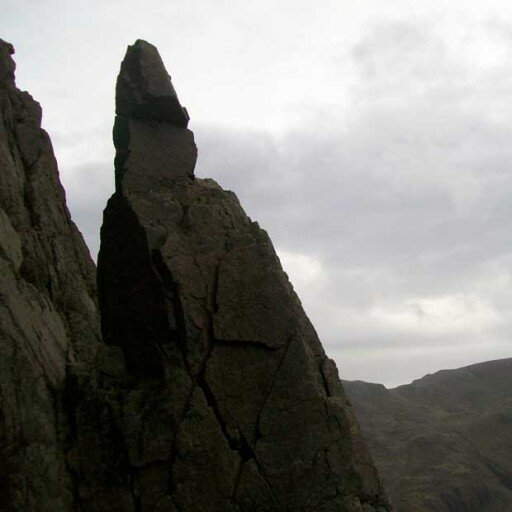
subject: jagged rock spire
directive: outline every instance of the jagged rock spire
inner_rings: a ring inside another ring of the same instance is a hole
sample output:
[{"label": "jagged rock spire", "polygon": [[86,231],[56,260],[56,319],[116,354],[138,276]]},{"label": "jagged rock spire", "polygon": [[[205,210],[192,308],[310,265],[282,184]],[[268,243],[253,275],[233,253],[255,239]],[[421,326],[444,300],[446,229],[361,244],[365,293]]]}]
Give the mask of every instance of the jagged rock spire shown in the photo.
[{"label": "jagged rock spire", "polygon": [[389,510],[380,482],[344,392],[334,363],[326,357],[319,340],[285,274],[267,233],[246,216],[235,195],[208,179],[193,178],[197,151],[180,105],[155,47],[139,40],[129,48],[117,82],[117,115],[114,129],[116,189],[105,210],[97,275],[104,342],[123,351],[127,371],[109,384],[124,390],[122,413],[118,418],[127,454],[126,481],[136,481],[137,510],[232,512],[266,511],[381,512]]},{"label": "jagged rock spire", "polygon": [[[189,117],[185,108],[180,105],[177,95],[157,49],[152,45],[142,40],[137,40],[133,45],[128,47],[117,81],[116,90],[116,116],[113,133],[115,146],[117,151],[115,163],[116,175],[116,186],[119,191],[123,186],[128,190],[133,186],[149,187],[154,180],[171,182],[184,176],[193,176],[197,153],[192,132],[186,129]],[[124,177],[125,171],[129,166],[138,176],[133,179]],[[130,154],[130,165],[125,162]]]}]

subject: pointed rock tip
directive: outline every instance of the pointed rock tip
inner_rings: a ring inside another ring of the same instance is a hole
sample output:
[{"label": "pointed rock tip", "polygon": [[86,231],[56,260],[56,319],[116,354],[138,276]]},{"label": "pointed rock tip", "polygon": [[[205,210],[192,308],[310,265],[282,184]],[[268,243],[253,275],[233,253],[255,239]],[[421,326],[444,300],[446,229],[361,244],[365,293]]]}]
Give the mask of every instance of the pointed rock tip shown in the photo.
[{"label": "pointed rock tip", "polygon": [[157,48],[144,40],[138,39],[128,48],[117,79],[116,92],[116,114],[123,117],[166,122],[178,127],[186,127],[190,118],[185,108],[181,106],[169,75],[166,70]]},{"label": "pointed rock tip", "polygon": [[15,63],[12,57],[14,53],[14,47],[9,43],[1,39],[0,40],[0,86],[14,86],[15,76]]}]

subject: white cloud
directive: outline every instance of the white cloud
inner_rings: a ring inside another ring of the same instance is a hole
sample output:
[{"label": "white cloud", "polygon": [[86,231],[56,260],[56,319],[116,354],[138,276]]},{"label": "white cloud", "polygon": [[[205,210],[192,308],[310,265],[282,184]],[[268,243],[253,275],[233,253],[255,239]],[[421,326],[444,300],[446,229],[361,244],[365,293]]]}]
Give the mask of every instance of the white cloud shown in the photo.
[{"label": "white cloud", "polygon": [[312,286],[319,286],[325,278],[325,274],[320,261],[314,257],[302,254],[278,249],[277,252],[283,268],[290,278],[299,294],[303,293]]}]

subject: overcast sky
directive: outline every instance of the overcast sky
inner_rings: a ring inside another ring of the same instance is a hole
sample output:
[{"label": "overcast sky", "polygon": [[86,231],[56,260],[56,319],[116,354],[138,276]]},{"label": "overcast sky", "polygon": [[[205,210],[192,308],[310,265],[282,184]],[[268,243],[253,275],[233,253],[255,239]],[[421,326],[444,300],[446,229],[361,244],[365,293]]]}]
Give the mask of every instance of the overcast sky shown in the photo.
[{"label": "overcast sky", "polygon": [[439,370],[512,355],[512,3],[505,0],[431,0],[422,2],[369,0],[185,0],[88,0],[0,0],[0,37],[16,45],[17,85],[29,91],[43,105],[43,124],[52,138],[71,212],[94,256],[98,249],[101,212],[113,188],[111,128],[113,120],[115,79],[127,45],[140,37],[157,45],[183,104],[188,108],[199,149],[197,175],[211,177],[236,192],[248,214],[268,231],[307,312],[344,379],[360,379],[394,386]]}]

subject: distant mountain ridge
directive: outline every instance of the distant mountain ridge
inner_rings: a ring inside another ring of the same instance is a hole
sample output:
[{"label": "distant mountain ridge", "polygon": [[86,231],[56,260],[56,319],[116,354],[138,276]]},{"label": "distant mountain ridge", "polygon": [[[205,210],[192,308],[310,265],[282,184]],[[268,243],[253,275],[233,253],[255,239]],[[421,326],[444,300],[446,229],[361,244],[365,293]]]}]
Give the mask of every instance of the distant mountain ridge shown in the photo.
[{"label": "distant mountain ridge", "polygon": [[356,413],[388,492],[397,512],[504,512],[512,510],[512,358],[508,358],[435,373],[393,389],[386,389],[383,385],[356,381],[344,381],[344,387]]}]

